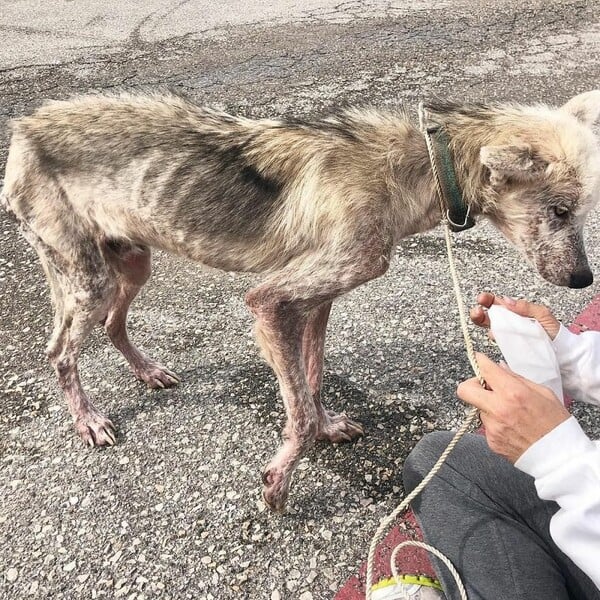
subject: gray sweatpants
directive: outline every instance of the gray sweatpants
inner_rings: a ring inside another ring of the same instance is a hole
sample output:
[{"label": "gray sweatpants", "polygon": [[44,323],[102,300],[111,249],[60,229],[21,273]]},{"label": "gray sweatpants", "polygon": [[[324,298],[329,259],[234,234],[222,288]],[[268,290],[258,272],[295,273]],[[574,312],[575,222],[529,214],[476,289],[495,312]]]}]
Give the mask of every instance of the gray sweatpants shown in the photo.
[{"label": "gray sweatpants", "polygon": [[[600,600],[600,592],[589,578],[562,553],[551,539],[549,532],[550,519],[559,507],[556,503],[543,501],[537,496],[533,479],[490,450],[483,436],[469,433],[460,441],[440,471],[411,505],[422,528],[426,541],[444,553],[457,568],[466,587],[469,600]],[[411,492],[428,472],[453,437],[452,432],[436,432],[426,436],[419,442],[406,461],[403,474],[406,493]],[[434,566],[448,598],[459,599],[455,582],[442,563],[432,558]],[[600,562],[600,546],[597,557]]]}]

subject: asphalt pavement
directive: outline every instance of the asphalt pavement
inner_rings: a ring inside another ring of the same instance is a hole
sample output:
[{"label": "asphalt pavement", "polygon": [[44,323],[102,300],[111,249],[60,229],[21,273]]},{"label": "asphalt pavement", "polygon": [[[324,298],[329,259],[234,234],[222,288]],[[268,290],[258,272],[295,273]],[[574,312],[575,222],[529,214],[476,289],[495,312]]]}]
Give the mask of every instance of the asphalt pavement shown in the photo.
[{"label": "asphalt pavement", "polygon": [[[4,213],[0,214],[0,598],[330,599],[363,561],[377,524],[401,499],[401,465],[414,443],[429,430],[456,427],[465,415],[454,394],[457,382],[471,375],[460,334],[440,230],[402,241],[389,273],[335,303],[327,340],[324,400],[329,407],[345,411],[365,424],[366,436],[354,445],[317,445],[300,464],[285,517],[271,514],[260,501],[260,472],[276,449],[284,416],[274,377],[257,353],[242,296],[257,278],[208,270],[157,252],[153,277],[131,308],[130,329],[135,342],[183,376],[183,384],[174,390],[151,391],[135,381],[100,329],[92,336],[79,363],[84,384],[98,406],[109,414],[118,427],[119,443],[110,449],[86,449],[77,438],[44,352],[52,317],[45,282],[37,258]],[[0,171],[6,158],[9,119],[27,113],[46,99],[96,91],[174,89],[197,101],[249,116],[314,115],[341,104],[405,104],[413,111],[421,98],[561,103],[580,92],[596,88],[600,79],[600,17],[598,3],[572,0],[519,2],[415,1],[194,2],[168,1],[126,2],[3,0],[0,13]],[[484,288],[548,303],[567,324],[598,292],[598,284],[584,290],[559,289],[543,281],[490,226],[483,224],[454,238],[466,299]],[[600,274],[600,220],[596,211],[588,221],[586,236],[592,268]],[[574,409],[589,433],[600,438],[598,415],[579,405]],[[493,352],[482,335],[475,332],[478,347]]]}]

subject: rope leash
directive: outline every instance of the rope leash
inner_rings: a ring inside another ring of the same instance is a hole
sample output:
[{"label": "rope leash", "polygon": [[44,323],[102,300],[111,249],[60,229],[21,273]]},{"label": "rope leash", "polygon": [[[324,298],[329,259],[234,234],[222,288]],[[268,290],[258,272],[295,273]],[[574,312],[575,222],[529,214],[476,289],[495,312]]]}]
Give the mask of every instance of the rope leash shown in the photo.
[{"label": "rope leash", "polygon": [[[469,361],[475,375],[481,385],[485,387],[485,382],[481,374],[475,355],[473,344],[469,333],[467,320],[462,299],[462,293],[452,247],[447,210],[445,206],[431,139],[425,123],[425,113],[422,101],[419,105],[419,116],[420,128],[424,136],[429,154],[437,193],[441,203],[447,255],[454,293],[458,307],[461,329]],[[377,545],[385,533],[400,514],[408,508],[410,504],[421,492],[438,472],[459,441],[478,417],[478,409],[473,407],[447,447],[431,469],[421,482],[396,508],[389,516],[382,520],[370,544],[367,561],[366,584],[366,599],[371,600],[372,596],[374,559]],[[394,548],[390,560],[393,577],[396,581],[400,581],[395,562],[398,553],[403,547],[412,546],[422,548],[438,557],[445,565],[454,578],[458,588],[461,600],[468,600],[465,588],[458,572],[450,560],[437,549],[425,543],[414,540],[406,540]]]},{"label": "rope leash", "polygon": [[454,293],[459,313],[459,320],[468,357],[473,371],[482,387],[486,385],[481,373],[475,355],[473,344],[469,333],[466,315],[464,309],[464,304],[462,300],[462,292],[455,262],[448,220],[448,212],[444,204],[443,195],[437,164],[435,158],[432,141],[427,128],[425,112],[422,101],[418,106],[420,127],[425,139],[429,155],[437,193],[440,201],[442,215],[446,215],[442,220],[444,226],[445,242]]}]

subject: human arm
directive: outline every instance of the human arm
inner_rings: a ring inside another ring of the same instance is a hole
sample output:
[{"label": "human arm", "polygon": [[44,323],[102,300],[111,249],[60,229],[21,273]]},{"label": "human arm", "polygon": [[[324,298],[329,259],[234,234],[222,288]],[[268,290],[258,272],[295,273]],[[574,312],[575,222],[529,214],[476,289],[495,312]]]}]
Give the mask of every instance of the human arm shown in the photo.
[{"label": "human arm", "polygon": [[488,389],[483,389],[476,378],[459,384],[457,392],[462,400],[479,408],[488,443],[491,449],[511,461],[520,469],[534,477],[538,494],[542,499],[555,501],[559,506],[558,512],[552,517],[550,531],[555,542],[594,582],[600,588],[600,562],[597,557],[600,547],[600,444],[591,441],[550,390],[544,386],[533,383],[499,366],[485,356],[478,353],[477,359]]},{"label": "human arm", "polygon": [[516,467],[534,477],[536,489],[539,497],[545,500],[557,502],[559,509],[553,516],[550,523],[550,533],[557,546],[594,581],[595,585],[600,589],[600,495],[600,442],[592,442],[583,431],[574,417],[570,417],[529,448],[515,463]]}]

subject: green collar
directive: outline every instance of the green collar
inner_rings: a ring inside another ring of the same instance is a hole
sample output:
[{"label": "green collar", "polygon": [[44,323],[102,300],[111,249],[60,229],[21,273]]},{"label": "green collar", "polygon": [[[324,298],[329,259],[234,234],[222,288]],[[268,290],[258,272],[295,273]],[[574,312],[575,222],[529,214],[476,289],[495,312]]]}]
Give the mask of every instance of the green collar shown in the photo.
[{"label": "green collar", "polygon": [[476,221],[469,215],[470,208],[464,201],[462,192],[458,184],[454,167],[453,160],[449,147],[449,139],[442,126],[438,125],[427,126],[426,133],[431,141],[430,162],[435,163],[434,178],[437,172],[442,205],[446,207],[446,217],[452,231],[457,232],[463,231],[474,226]]}]

